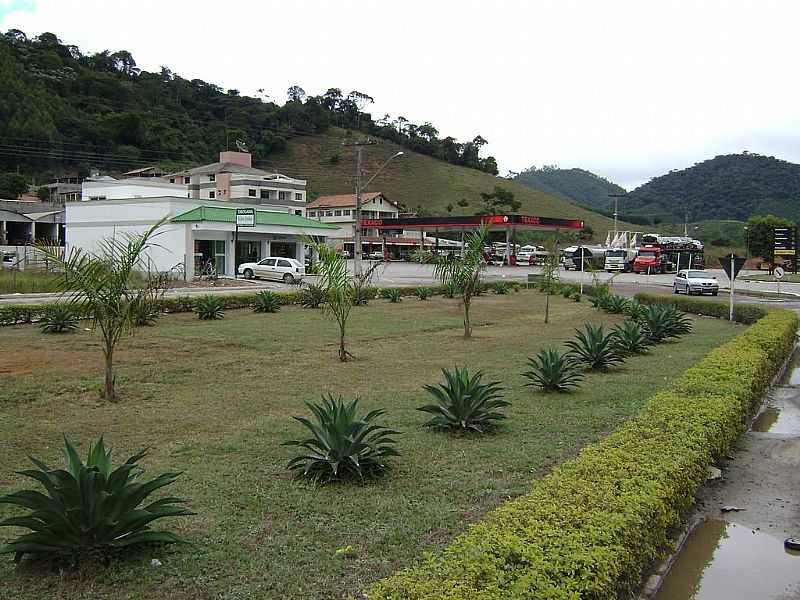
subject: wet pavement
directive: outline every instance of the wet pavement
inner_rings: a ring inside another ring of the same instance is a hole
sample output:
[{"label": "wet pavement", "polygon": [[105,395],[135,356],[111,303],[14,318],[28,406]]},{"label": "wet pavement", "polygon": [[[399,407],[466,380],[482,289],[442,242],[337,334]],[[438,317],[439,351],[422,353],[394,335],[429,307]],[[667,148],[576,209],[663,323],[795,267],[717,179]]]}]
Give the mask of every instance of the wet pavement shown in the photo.
[{"label": "wet pavement", "polygon": [[[779,600],[800,599],[800,552],[785,550],[783,542],[786,537],[800,537],[800,352],[796,352],[782,378],[769,392],[763,409],[750,428],[738,441],[730,455],[721,459],[717,465],[722,471],[722,478],[709,482],[700,490],[692,521],[698,524],[687,537],[656,594],[642,596],[659,600]],[[737,509],[723,512],[722,507]]]}]

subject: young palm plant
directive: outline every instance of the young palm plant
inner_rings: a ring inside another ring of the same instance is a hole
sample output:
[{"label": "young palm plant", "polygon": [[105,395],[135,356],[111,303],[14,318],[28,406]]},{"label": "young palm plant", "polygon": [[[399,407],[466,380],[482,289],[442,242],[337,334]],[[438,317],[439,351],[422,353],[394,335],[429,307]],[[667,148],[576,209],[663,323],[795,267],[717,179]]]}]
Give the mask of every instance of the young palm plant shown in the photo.
[{"label": "young palm plant", "polygon": [[55,303],[47,308],[39,324],[40,329],[44,333],[62,333],[74,331],[78,326],[78,316],[73,306],[65,303]]},{"label": "young palm plant", "polygon": [[424,389],[435,398],[436,403],[419,407],[418,410],[432,414],[432,418],[423,425],[434,429],[484,432],[494,426],[498,420],[504,419],[505,415],[497,410],[510,405],[510,403],[502,399],[500,381],[482,383],[483,372],[479,371],[471,377],[466,367],[460,370],[457,366],[453,372],[442,368],[446,383],[437,385],[425,385]]},{"label": "young palm plant", "polygon": [[211,294],[198,297],[194,304],[194,309],[200,320],[216,320],[224,318],[224,312],[225,304],[223,298]]},{"label": "young palm plant", "polygon": [[588,368],[594,370],[604,370],[619,363],[623,362],[624,358],[615,345],[615,335],[611,333],[606,334],[602,325],[598,326],[586,323],[583,330],[575,329],[577,340],[570,340],[566,344],[570,349],[570,353],[579,362]]},{"label": "young palm plant", "polygon": [[304,284],[300,292],[300,304],[305,308],[310,308],[314,309],[319,307],[325,300],[325,292],[320,286],[313,284]]},{"label": "young palm plant", "polygon": [[434,275],[446,288],[450,287],[461,300],[464,316],[464,338],[471,337],[472,329],[470,318],[470,309],[472,297],[480,293],[480,277],[485,265],[483,252],[488,236],[488,226],[483,225],[477,232],[470,234],[464,244],[462,256],[458,257],[448,255],[439,259],[435,264]]},{"label": "young palm plant", "polygon": [[288,468],[316,481],[325,482],[333,480],[352,478],[362,479],[382,475],[387,468],[386,458],[399,455],[395,448],[396,441],[391,437],[400,433],[374,423],[383,414],[384,410],[374,410],[359,416],[357,399],[347,404],[340,397],[336,399],[330,394],[322,397],[322,404],[306,403],[313,414],[313,420],[305,417],[293,417],[309,431],[311,436],[305,439],[288,441],[283,444],[302,448],[302,453],[289,461]]},{"label": "young palm plant", "polygon": [[183,541],[173,533],[150,530],[150,523],[163,518],[196,514],[179,505],[185,501],[175,497],[167,497],[147,503],[146,499],[155,491],[173,483],[181,473],[165,473],[148,481],[138,480],[143,471],[138,464],[147,451],[141,451],[116,468],[112,468],[111,451],[106,449],[102,438],[90,444],[86,463],[82,461],[73,445],[65,438],[65,469],[53,469],[31,456],[36,469],[18,472],[37,481],[45,488],[45,493],[33,490],[25,490],[0,497],[0,503],[18,506],[32,511],[28,515],[11,517],[0,521],[0,526],[20,527],[32,530],[0,548],[0,554],[14,553],[17,562],[26,554],[67,559],[74,564],[85,558],[106,557],[113,552],[147,543],[174,543]]},{"label": "young palm plant", "polygon": [[547,348],[540,351],[537,356],[528,358],[530,370],[524,372],[523,376],[531,380],[526,386],[533,386],[538,387],[547,392],[551,391],[564,392],[579,386],[583,376],[580,366],[573,356],[568,353],[559,353],[557,349]]},{"label": "young palm plant", "polygon": [[652,343],[649,338],[646,330],[640,323],[632,319],[627,319],[621,324],[616,326],[613,331],[615,337],[614,344],[616,348],[621,354],[626,355],[642,354],[647,352],[649,347]]},{"label": "young palm plant", "polygon": [[256,294],[254,301],[254,312],[259,313],[273,313],[279,311],[281,307],[281,305],[279,297],[271,291],[265,290]]},{"label": "young palm plant", "polygon": [[135,272],[148,272],[147,251],[153,245],[152,240],[163,220],[140,235],[124,235],[104,239],[98,242],[98,253],[88,253],[79,248],[74,248],[69,255],[47,246],[37,246],[37,250],[64,274],[59,286],[71,295],[70,301],[83,312],[93,318],[95,329],[99,330],[103,339],[103,353],[105,360],[105,382],[103,394],[106,400],[116,400],[115,381],[113,363],[115,348],[122,335],[132,333],[135,329],[135,309],[142,298],[153,297],[151,286],[157,285],[160,279],[147,276],[143,285],[136,285]]}]

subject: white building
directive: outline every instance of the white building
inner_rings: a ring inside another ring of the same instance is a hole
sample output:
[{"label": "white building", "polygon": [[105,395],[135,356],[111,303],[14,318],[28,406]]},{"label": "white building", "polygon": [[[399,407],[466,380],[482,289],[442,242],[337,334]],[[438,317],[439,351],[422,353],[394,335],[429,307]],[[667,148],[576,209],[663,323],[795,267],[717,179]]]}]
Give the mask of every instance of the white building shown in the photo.
[{"label": "white building", "polygon": [[[303,261],[305,257],[303,240],[307,236],[325,238],[338,230],[338,226],[305,219],[305,181],[251,168],[249,154],[238,152],[222,152],[219,162],[163,177],[137,177],[119,180],[107,177],[94,178],[83,183],[82,202],[66,204],[66,246],[94,252],[103,238],[142,233],[160,221],[164,220],[149,256],[152,270],[183,272],[188,279],[211,260],[220,274],[233,275],[238,264],[272,256],[288,257]],[[240,229],[235,244],[235,217],[237,208],[256,209],[256,226]]]},{"label": "white building", "polygon": [[[309,203],[306,208],[308,218],[317,220],[323,223],[335,224],[339,230],[328,237],[352,242],[355,220],[356,199],[355,194],[345,194],[341,195],[322,196]],[[381,192],[362,193],[362,219],[397,218],[400,212],[397,204],[391,201]],[[363,229],[362,236],[377,236],[377,230]]]}]

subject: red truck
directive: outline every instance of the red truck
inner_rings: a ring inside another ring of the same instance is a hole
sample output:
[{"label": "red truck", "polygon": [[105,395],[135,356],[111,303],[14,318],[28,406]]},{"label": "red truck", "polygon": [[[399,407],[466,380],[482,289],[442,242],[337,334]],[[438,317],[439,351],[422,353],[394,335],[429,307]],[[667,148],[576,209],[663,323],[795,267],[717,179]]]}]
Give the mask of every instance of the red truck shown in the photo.
[{"label": "red truck", "polygon": [[668,260],[665,256],[660,246],[652,245],[646,245],[640,247],[633,262],[633,272],[639,274],[639,273],[654,274],[662,274],[666,272],[668,267]]}]

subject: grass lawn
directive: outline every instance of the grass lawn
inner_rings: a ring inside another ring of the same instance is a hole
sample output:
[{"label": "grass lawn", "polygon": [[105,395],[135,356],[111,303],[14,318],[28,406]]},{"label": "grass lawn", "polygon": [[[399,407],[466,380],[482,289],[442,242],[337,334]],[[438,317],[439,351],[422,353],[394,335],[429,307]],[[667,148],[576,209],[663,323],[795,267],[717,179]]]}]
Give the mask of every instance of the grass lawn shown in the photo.
[{"label": "grass lawn", "polygon": [[[777,283],[778,281],[773,276],[768,273],[758,273],[760,274],[742,276],[740,279],[751,281],[763,281]],[[800,274],[796,274],[787,272],[780,281],[782,283],[800,283]]]},{"label": "grass lawn", "polygon": [[[0,369],[0,491],[19,489],[23,480],[12,471],[27,467],[26,453],[58,464],[62,433],[83,444],[102,433],[120,461],[144,445],[152,448],[143,464],[151,474],[169,469],[186,471],[168,493],[188,497],[198,516],[163,522],[195,545],[150,550],[98,572],[42,576],[41,567],[15,570],[10,556],[0,558],[0,598],[293,599],[338,599],[357,594],[370,583],[419,558],[425,550],[437,550],[491,508],[526,491],[531,482],[583,446],[607,434],[639,409],[647,398],[712,349],[741,330],[741,326],[706,318],[693,318],[695,331],[680,342],[667,343],[607,374],[590,374],[579,392],[552,396],[523,387],[526,357],[544,346],[563,343],[584,320],[612,325],[622,317],[596,312],[587,304],[551,297],[551,325],[542,325],[544,296],[534,291],[476,298],[473,305],[474,338],[464,341],[458,303],[438,297],[425,302],[409,298],[396,305],[380,299],[353,311],[350,342],[357,360],[343,365],[336,360],[336,327],[317,311],[288,306],[275,315],[231,310],[223,321],[203,322],[188,314],[164,316],[157,325],[122,341],[117,360],[119,404],[100,401],[101,361],[99,337],[85,331],[61,336],[45,335],[30,325],[1,329],[4,351]],[[362,398],[363,408],[386,408],[384,424],[403,431],[393,468],[385,479],[366,484],[316,486],[292,479],[284,467],[294,450],[280,444],[303,433],[290,416],[305,413],[304,400],[316,400],[326,391]],[[441,380],[440,368],[456,365],[479,369],[505,384],[509,419],[493,435],[463,436],[428,432],[420,426],[428,416],[414,409],[426,401],[421,385]],[[349,558],[334,555],[338,548],[352,546],[356,554]],[[148,564],[155,556],[164,563],[156,569]],[[0,529],[0,542],[15,532]]]},{"label": "grass lawn", "polygon": [[57,291],[60,278],[53,274],[33,269],[22,271],[0,268],[0,294],[25,293],[36,293]]}]

